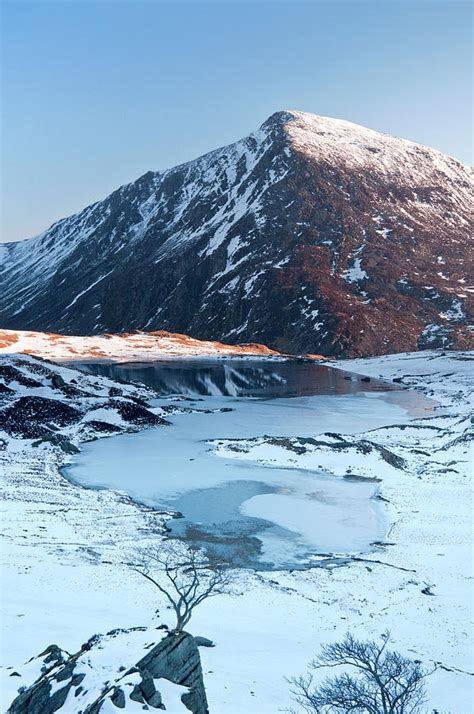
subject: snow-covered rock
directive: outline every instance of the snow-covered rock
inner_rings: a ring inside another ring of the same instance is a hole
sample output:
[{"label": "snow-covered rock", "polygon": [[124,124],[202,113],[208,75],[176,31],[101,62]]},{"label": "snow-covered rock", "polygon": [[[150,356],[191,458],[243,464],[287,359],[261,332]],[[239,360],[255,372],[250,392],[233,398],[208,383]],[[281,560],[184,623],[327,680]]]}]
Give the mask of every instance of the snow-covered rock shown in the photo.
[{"label": "snow-covered rock", "polygon": [[[20,685],[20,692],[8,709],[8,714],[24,714],[31,713],[52,714],[56,711],[89,714],[113,712],[119,709],[138,712],[144,709],[163,709],[175,714],[189,712],[196,714],[209,714],[198,647],[189,633],[169,634],[157,628],[136,627],[127,629],[115,629],[104,635],[94,635],[73,655],[51,644],[39,655],[28,661],[24,666],[8,673]],[[28,686],[22,685],[32,681]]]},{"label": "snow-covered rock", "polygon": [[60,446],[66,453],[75,453],[78,441],[91,439],[108,432],[135,431],[146,426],[167,425],[167,421],[149,408],[146,399],[154,396],[151,391],[139,386],[119,385],[110,380],[87,376],[75,370],[62,367],[31,356],[14,355],[0,355],[0,429],[7,438],[29,439],[34,447],[49,444]]}]

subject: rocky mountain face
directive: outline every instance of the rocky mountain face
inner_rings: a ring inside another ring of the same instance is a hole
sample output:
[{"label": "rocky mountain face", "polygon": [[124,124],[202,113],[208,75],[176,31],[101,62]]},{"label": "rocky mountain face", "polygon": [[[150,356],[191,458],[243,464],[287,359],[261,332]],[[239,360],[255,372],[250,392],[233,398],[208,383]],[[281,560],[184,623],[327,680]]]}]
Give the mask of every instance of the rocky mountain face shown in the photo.
[{"label": "rocky mountain face", "polygon": [[467,349],[473,342],[468,326],[474,288],[468,285],[470,250],[469,220],[473,182],[470,168],[434,150],[341,121],[295,112],[280,112],[271,116],[256,133],[234,144],[167,171],[145,175],[70,218],[63,219],[35,238],[1,247],[0,290],[0,325],[6,328],[56,331],[65,334],[94,334],[140,330],[175,330],[203,339],[220,339],[230,343],[258,341],[281,351],[351,356],[387,353],[443,346]]}]

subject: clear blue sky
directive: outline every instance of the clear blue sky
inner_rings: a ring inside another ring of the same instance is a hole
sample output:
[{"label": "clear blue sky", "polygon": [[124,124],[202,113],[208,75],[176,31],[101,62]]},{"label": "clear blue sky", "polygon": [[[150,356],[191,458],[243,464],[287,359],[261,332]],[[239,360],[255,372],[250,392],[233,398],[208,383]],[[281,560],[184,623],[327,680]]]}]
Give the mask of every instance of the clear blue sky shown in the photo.
[{"label": "clear blue sky", "polygon": [[291,108],[345,119],[430,145],[469,163],[470,159],[471,27],[470,2],[451,0],[96,0],[2,0],[3,32],[2,227],[3,241],[29,237],[147,171],[170,167],[237,139],[254,130],[275,110]]}]

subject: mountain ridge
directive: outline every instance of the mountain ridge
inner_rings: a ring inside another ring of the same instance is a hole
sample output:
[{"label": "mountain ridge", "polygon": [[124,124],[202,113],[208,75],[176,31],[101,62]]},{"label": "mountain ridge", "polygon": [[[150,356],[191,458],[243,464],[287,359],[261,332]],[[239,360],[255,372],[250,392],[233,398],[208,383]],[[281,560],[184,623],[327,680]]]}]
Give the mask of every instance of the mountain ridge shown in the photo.
[{"label": "mountain ridge", "polygon": [[441,346],[465,348],[472,344],[467,322],[472,293],[465,283],[469,259],[468,215],[473,174],[467,166],[432,149],[347,122],[294,111],[275,112],[250,136],[163,172],[149,172],[33,238],[2,246],[0,321],[2,327],[79,334],[162,329],[190,334],[196,338],[238,342],[259,341],[279,350],[353,356]]}]

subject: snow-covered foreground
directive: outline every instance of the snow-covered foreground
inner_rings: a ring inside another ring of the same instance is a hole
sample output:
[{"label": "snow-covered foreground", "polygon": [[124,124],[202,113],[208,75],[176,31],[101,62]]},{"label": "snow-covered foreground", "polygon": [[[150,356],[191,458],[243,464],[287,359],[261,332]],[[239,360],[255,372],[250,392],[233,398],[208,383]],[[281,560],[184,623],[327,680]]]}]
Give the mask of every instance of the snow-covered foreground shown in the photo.
[{"label": "snow-covered foreground", "polygon": [[[401,422],[368,432],[361,416],[359,434],[339,435],[348,444],[339,449],[340,462],[334,457],[334,435],[313,434],[315,443],[300,443],[297,438],[269,443],[263,438],[229,441],[221,438],[211,444],[218,457],[258,460],[284,467],[310,469],[321,464],[338,478],[349,470],[357,476],[378,476],[391,525],[384,545],[347,565],[305,571],[260,573],[241,570],[236,594],[209,599],[196,612],[190,626],[192,633],[213,639],[217,647],[200,651],[211,713],[216,714],[273,714],[293,706],[286,677],[304,673],[307,663],[323,643],[340,639],[348,629],[361,638],[375,637],[389,628],[395,648],[429,666],[436,661],[444,665],[428,680],[429,708],[454,714],[470,714],[474,681],[471,657],[472,538],[472,455],[469,450],[468,416],[472,403],[472,354],[421,353],[341,362],[335,366],[389,379],[395,378],[441,403],[438,411],[425,418],[406,416]],[[94,633],[104,633],[116,627],[155,626],[154,612],[159,606],[161,622],[169,617],[153,588],[123,565],[127,549],[161,539],[164,516],[140,507],[114,491],[83,489],[63,480],[57,467],[73,457],[55,447],[7,436],[0,457],[5,482],[4,537],[2,549],[3,611],[2,665],[19,670],[23,662],[53,642],[73,653]],[[2,669],[3,710],[21,686],[31,682],[9,676],[13,670]],[[396,468],[362,446],[367,440],[392,452],[404,467]],[[73,443],[80,441],[76,432],[68,434]],[[66,381],[73,371],[62,368]]]}]

